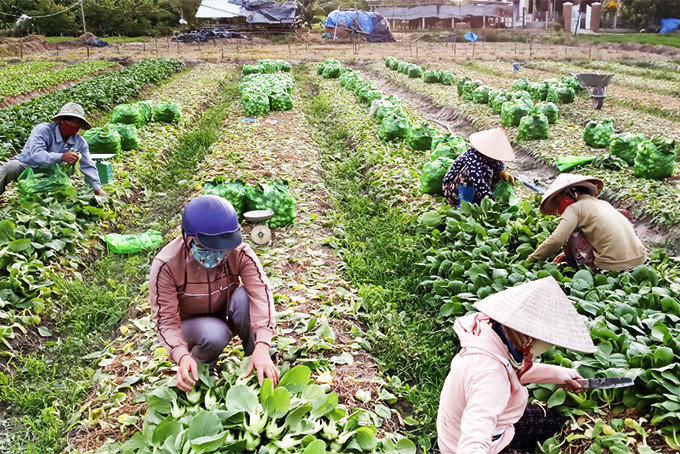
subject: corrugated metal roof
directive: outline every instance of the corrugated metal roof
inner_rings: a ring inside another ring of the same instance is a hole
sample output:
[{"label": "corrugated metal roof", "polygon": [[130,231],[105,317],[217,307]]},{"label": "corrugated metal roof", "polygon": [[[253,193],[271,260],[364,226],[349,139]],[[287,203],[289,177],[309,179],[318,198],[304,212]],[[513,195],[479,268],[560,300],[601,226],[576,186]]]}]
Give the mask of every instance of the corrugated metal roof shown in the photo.
[{"label": "corrugated metal roof", "polygon": [[242,6],[230,3],[226,0],[202,0],[200,5],[196,14],[196,18],[205,19],[210,19],[231,18],[246,15],[241,13]]}]

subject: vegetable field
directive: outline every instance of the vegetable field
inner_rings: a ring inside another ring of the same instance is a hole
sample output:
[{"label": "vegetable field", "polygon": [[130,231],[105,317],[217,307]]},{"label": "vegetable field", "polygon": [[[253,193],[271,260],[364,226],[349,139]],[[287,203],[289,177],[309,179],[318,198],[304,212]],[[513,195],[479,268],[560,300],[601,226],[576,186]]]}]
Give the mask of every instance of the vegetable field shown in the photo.
[{"label": "vegetable field", "polygon": [[[535,450],[540,453],[663,453],[680,451],[680,269],[677,258],[680,217],[676,156],[680,138],[678,76],[671,66],[595,61],[570,63],[535,60],[514,73],[506,61],[417,62],[408,55],[396,55],[384,61],[357,63],[332,59],[296,62],[266,58],[242,63],[183,62],[172,59],[143,60],[121,69],[108,62],[11,64],[0,67],[0,95],[9,97],[45,89],[46,93],[0,109],[0,155],[5,159],[19,152],[35,123],[46,121],[68,100],[81,103],[98,129],[90,147],[133,133],[135,138],[112,159],[113,181],[104,186],[111,198],[95,196],[76,172],[70,187],[45,195],[21,196],[14,185],[0,198],[0,452],[135,453],[437,453],[435,421],[441,388],[459,344],[452,327],[455,318],[472,310],[474,301],[523,282],[553,275],[585,320],[598,351],[593,356],[552,348],[539,360],[575,368],[585,377],[633,377],[634,387],[573,393],[551,385],[531,385],[530,398],[565,415],[564,429]],[[199,384],[186,394],[175,386],[175,367],[156,337],[149,308],[148,273],[159,244],[131,254],[116,254],[106,245],[106,235],[158,231],[165,244],[180,233],[181,211],[189,199],[204,192],[229,198],[239,211],[273,208],[272,241],[262,246],[250,241],[251,224],[242,220],[243,239],[253,246],[269,278],[275,300],[277,328],[270,352],[283,377],[277,387],[244,374],[247,364],[239,341],[224,349],[217,378],[201,366]],[[557,218],[539,213],[540,196],[518,183],[513,196],[454,209],[445,204],[439,182],[451,162],[466,149],[470,132],[504,125],[521,158],[510,167],[517,179],[545,189],[565,162],[581,162],[573,171],[604,179],[605,198],[635,214],[650,252],[648,262],[630,271],[601,274],[526,259],[555,228]],[[602,110],[597,111],[571,74],[586,71],[616,72]]]}]

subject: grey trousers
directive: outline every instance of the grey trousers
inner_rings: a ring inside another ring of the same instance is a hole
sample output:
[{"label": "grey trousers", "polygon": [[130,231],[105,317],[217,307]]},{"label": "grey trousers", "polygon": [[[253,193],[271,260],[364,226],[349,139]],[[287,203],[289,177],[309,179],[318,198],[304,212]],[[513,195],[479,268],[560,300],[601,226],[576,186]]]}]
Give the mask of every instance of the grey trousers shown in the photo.
[{"label": "grey trousers", "polygon": [[254,350],[255,340],[250,324],[250,300],[245,287],[239,287],[231,296],[228,306],[228,312],[220,316],[199,316],[182,320],[182,332],[193,357],[199,362],[214,365],[220,355],[231,340],[234,334],[238,335],[243,345],[245,356],[250,356]]},{"label": "grey trousers", "polygon": [[15,159],[11,159],[0,167],[0,194],[4,193],[8,183],[16,181],[20,175],[28,166],[25,164]]}]

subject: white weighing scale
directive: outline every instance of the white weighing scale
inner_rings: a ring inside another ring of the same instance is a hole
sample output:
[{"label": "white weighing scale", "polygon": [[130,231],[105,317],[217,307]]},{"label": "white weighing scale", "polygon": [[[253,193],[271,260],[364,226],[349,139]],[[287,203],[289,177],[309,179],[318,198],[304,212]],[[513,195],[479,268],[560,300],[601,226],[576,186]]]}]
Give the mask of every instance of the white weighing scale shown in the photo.
[{"label": "white weighing scale", "polygon": [[251,238],[253,242],[259,245],[267,244],[271,239],[271,231],[266,222],[275,214],[272,210],[267,209],[265,210],[255,210],[246,212],[242,215],[246,220],[254,225],[251,231]]}]

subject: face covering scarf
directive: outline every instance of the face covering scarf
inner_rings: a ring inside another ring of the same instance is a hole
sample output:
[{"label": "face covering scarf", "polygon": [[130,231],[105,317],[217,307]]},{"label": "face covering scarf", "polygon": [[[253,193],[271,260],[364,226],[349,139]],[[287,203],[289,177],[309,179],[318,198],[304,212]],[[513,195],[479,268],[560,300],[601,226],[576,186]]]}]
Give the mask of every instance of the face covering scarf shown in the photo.
[{"label": "face covering scarf", "polygon": [[533,366],[533,356],[531,353],[531,345],[522,346],[522,347],[519,351],[508,338],[501,324],[492,319],[491,324],[493,329],[508,349],[509,354],[508,358],[512,366],[516,372],[519,379]]},{"label": "face covering scarf", "polygon": [[74,135],[80,130],[79,126],[74,127],[63,122],[59,124],[59,126],[60,132],[63,138],[69,137]]},{"label": "face covering scarf", "polygon": [[200,247],[196,241],[192,241],[190,248],[190,251],[193,258],[203,267],[207,269],[213,268],[220,264],[224,259],[226,257],[227,251],[211,250]]},{"label": "face covering scarf", "polygon": [[576,201],[570,197],[566,196],[562,196],[559,201],[558,204],[558,212],[559,214],[563,214],[567,207],[574,203]]}]

